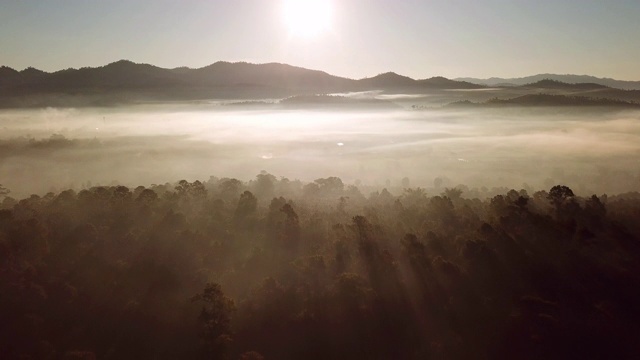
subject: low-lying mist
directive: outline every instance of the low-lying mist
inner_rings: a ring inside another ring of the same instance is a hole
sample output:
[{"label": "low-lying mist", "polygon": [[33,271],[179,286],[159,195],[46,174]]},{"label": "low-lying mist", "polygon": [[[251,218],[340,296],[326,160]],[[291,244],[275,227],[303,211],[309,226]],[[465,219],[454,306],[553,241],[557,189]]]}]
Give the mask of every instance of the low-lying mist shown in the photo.
[{"label": "low-lying mist", "polygon": [[499,187],[545,189],[561,183],[571,187],[578,194],[612,194],[640,190],[640,112],[535,111],[529,112],[510,109],[462,111],[434,110],[423,111],[397,110],[382,111],[258,110],[242,110],[213,105],[146,105],[142,106],[96,109],[55,109],[6,111],[0,112],[0,182],[17,198],[36,193],[117,183],[130,186],[198,179],[205,180],[212,176],[250,179],[263,170],[278,176],[309,181],[322,177],[337,176],[347,183],[401,190],[404,186],[432,188],[436,178],[438,185],[451,187],[463,184],[470,189]]}]

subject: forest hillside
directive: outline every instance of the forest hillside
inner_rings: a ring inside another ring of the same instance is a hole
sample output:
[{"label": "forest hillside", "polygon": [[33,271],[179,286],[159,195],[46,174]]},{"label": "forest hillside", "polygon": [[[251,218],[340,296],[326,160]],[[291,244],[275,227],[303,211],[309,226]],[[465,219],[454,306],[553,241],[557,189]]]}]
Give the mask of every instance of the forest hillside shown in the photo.
[{"label": "forest hillside", "polygon": [[227,178],[130,188],[123,186],[95,187],[16,199],[3,187],[0,215],[0,351],[7,358],[36,359],[190,359],[472,359],[626,359],[639,357],[640,321],[640,195],[635,193],[612,196],[577,197],[569,187],[558,185],[544,191],[510,190],[490,198],[469,198],[462,188],[443,188],[437,193],[427,193],[423,188],[405,188],[401,195],[384,190],[366,193],[334,176],[305,184],[263,172],[250,182]]}]

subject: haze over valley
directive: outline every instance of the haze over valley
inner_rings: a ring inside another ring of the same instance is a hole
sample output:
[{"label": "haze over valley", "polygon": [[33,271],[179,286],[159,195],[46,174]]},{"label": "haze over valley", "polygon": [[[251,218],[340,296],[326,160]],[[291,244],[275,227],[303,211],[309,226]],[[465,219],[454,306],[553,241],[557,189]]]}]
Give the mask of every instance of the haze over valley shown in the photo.
[{"label": "haze over valley", "polygon": [[515,108],[413,110],[402,107],[378,110],[356,109],[238,108],[219,104],[144,105],[110,108],[6,110],[0,116],[3,125],[0,146],[0,174],[4,185],[18,197],[70,188],[79,190],[88,184],[99,185],[122,184],[127,186],[171,182],[177,179],[206,180],[211,176],[251,179],[262,170],[294,180],[312,181],[327,174],[376,189],[393,188],[396,193],[402,193],[402,179],[408,177],[414,187],[433,188],[435,178],[446,179],[442,186],[466,185],[469,189],[518,188],[544,189],[555,183],[569,184],[579,193],[614,194],[638,190],[640,143],[640,112],[632,110],[583,111],[574,109]]}]

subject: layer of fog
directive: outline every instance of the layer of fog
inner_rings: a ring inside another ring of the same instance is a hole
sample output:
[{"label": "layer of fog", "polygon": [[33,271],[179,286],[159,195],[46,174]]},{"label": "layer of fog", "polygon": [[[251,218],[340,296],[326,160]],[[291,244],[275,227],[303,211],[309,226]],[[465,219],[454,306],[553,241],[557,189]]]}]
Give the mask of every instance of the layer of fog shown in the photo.
[{"label": "layer of fog", "polygon": [[640,190],[640,112],[567,113],[541,112],[530,114],[504,110],[464,112],[454,111],[416,111],[360,112],[231,110],[212,105],[158,105],[107,109],[55,109],[0,112],[0,183],[11,190],[14,197],[65,189],[118,183],[131,186],[187,180],[206,180],[211,176],[250,179],[263,170],[278,176],[309,181],[322,177],[337,176],[347,183],[402,189],[408,177],[410,186],[432,188],[436,178],[442,179],[443,186],[465,185],[470,188],[493,187],[548,189],[552,185],[562,183],[582,194],[617,193]]}]

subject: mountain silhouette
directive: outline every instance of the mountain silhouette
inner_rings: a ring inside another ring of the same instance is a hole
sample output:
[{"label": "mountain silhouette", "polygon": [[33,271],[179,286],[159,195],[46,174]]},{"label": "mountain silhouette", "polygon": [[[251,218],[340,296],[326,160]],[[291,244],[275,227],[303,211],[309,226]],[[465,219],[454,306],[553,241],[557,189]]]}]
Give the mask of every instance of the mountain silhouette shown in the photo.
[{"label": "mountain silhouette", "polygon": [[311,70],[284,64],[275,63],[259,64],[254,64],[243,62],[236,63],[224,62],[217,62],[211,65],[184,73],[189,81],[208,86],[227,86],[250,85],[279,87],[297,89],[330,89],[347,87],[352,84],[353,80],[330,75],[323,71]]},{"label": "mountain silhouette", "polygon": [[447,107],[486,107],[507,106],[530,107],[606,107],[629,108],[640,109],[640,103],[618,99],[598,98],[583,96],[540,94],[529,94],[512,98],[504,99],[495,98],[484,102],[478,103],[467,100],[463,100],[447,104]]},{"label": "mountain silhouette", "polygon": [[506,84],[512,84],[516,86],[530,84],[545,80],[553,80],[571,84],[584,83],[592,83],[625,90],[640,90],[640,81],[627,81],[608,78],[602,78],[586,75],[577,75],[567,74],[563,75],[546,73],[548,74],[539,74],[525,77],[515,78],[505,78],[493,77],[485,79],[478,78],[464,77],[453,79],[457,81],[464,81],[489,86],[498,86]]},{"label": "mountain silhouette", "polygon": [[[220,99],[254,100],[259,99],[281,99],[289,97],[369,91],[379,91],[397,94],[409,93],[414,94],[439,93],[442,98],[461,96],[447,90],[466,90],[485,89],[494,82],[509,85],[509,91],[524,92],[540,92],[546,90],[600,98],[637,102],[640,98],[640,90],[622,90],[603,83],[599,80],[620,81],[584,76],[562,75],[560,80],[549,74],[516,79],[504,79],[492,78],[479,85],[468,81],[453,80],[438,76],[425,79],[415,79],[392,72],[383,73],[370,78],[352,79],[332,75],[323,71],[312,70],[281,63],[254,64],[245,62],[229,62],[221,61],[199,68],[180,67],[171,69],[121,60],[99,67],[87,67],[49,72],[28,68],[20,71],[4,66],[0,67],[0,107],[87,106],[104,106],[144,102],[193,101]],[[634,82],[624,82],[628,88]]]},{"label": "mountain silhouette", "polygon": [[[596,101],[618,101],[622,104],[609,104],[615,106],[620,105],[624,105],[628,102],[636,104],[640,102],[640,90],[625,90],[594,83],[578,83],[572,84],[549,79],[545,79],[534,83],[514,87],[520,89],[539,92],[549,91],[557,95],[566,95],[572,97],[587,97]],[[590,105],[592,102],[579,101],[584,105]]]},{"label": "mountain silhouette", "polygon": [[418,80],[418,82],[421,86],[421,87],[437,89],[479,89],[484,88],[487,86],[475,84],[469,82],[463,81],[458,81],[445,78],[445,77],[438,76],[427,79],[422,80]]},{"label": "mountain silhouette", "polygon": [[359,85],[366,89],[378,88],[382,89],[387,88],[402,88],[411,87],[411,88],[416,86],[416,80],[406,76],[403,76],[393,72],[386,72],[370,78],[366,78],[358,80]]},{"label": "mountain silhouette", "polygon": [[409,77],[403,76],[390,71],[371,78],[367,78],[359,80],[358,83],[365,89],[379,88],[380,89],[403,89],[407,90],[411,89],[415,90],[460,89],[479,89],[487,87],[483,85],[474,84],[467,82],[451,80],[443,77],[434,77],[427,79],[415,80]]},{"label": "mountain silhouette", "polygon": [[532,83],[519,86],[523,88],[545,89],[568,90],[599,90],[608,89],[611,87],[595,83],[577,83],[573,84],[550,79],[545,79]]},{"label": "mountain silhouette", "polygon": [[9,86],[15,84],[19,82],[21,77],[20,72],[11,68],[5,66],[1,66],[3,67],[0,67],[0,88],[4,86]]},{"label": "mountain silhouette", "polygon": [[104,100],[109,96],[122,95],[117,98],[122,101],[137,99],[148,100],[172,100],[224,98],[245,98],[268,97],[280,98],[297,95],[308,95],[350,91],[377,90],[407,91],[414,92],[424,89],[456,89],[480,88],[484,86],[440,78],[418,80],[392,73],[381,74],[375,77],[357,80],[331,75],[323,71],[313,70],[280,63],[255,64],[244,62],[235,63],[220,61],[204,67],[195,69],[184,67],[167,69],[147,64],[139,64],[124,59],[99,67],[62,70],[50,73],[31,68],[19,71],[6,67],[0,67],[0,97],[7,98],[61,94],[68,96],[102,96]]}]

